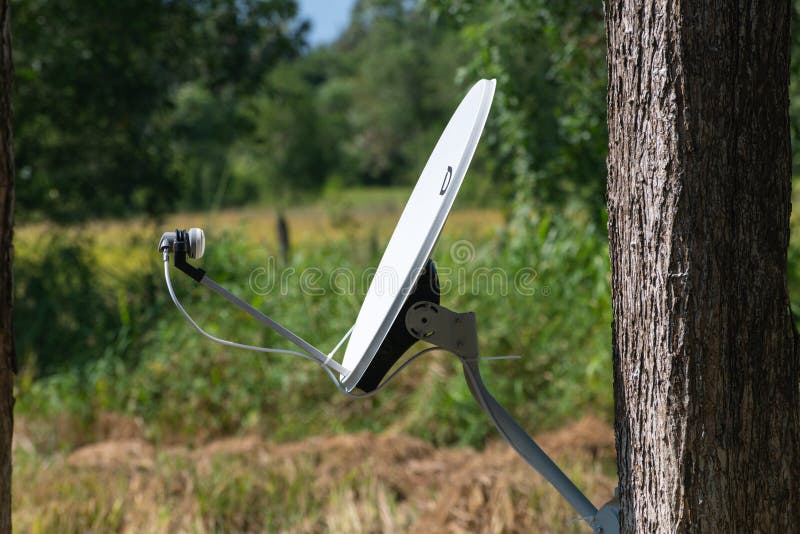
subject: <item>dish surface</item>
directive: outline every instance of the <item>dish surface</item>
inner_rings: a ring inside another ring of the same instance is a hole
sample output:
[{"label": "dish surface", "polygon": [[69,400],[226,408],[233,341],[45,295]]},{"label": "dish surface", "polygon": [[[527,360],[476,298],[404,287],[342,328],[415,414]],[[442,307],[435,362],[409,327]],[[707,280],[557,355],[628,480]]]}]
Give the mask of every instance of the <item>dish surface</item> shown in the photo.
[{"label": "dish surface", "polygon": [[355,387],[372,361],[416,282],[436,242],[462,183],[477,146],[489,112],[495,91],[496,80],[481,80],[470,89],[452,116],[427,162],[390,239],[363,302],[347,345],[342,365],[350,373],[339,377],[348,391]]}]

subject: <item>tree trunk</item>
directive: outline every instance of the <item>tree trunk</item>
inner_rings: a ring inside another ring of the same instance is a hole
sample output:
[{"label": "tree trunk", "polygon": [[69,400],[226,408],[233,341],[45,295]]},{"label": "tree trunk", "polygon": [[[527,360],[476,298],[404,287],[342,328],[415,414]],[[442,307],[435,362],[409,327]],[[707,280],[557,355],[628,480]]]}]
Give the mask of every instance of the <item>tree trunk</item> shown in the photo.
[{"label": "tree trunk", "polygon": [[614,381],[617,444],[623,530],[629,532],[800,532],[800,353],[787,292],[787,254],[791,200],[790,142],[788,109],[790,2],[769,0],[736,2],[641,0],[607,2],[609,171],[608,182],[609,233],[612,274]]},{"label": "tree trunk", "polygon": [[14,162],[12,144],[12,119],[11,100],[13,73],[9,16],[9,0],[0,0],[0,532],[11,532],[11,446],[13,427],[13,375],[16,371],[13,320],[13,290],[12,286],[14,183]]}]

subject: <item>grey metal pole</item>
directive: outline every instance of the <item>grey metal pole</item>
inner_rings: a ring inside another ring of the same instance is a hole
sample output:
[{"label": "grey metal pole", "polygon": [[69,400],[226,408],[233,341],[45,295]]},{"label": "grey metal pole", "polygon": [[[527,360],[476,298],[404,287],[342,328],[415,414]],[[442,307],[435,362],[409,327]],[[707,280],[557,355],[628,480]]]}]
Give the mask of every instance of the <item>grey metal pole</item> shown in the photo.
[{"label": "grey metal pole", "polygon": [[466,380],[473,396],[490,418],[499,432],[516,452],[532,467],[551,483],[556,490],[567,500],[583,519],[595,529],[594,520],[598,510],[593,504],[577,487],[499,403],[494,398],[483,383],[478,366],[478,360],[469,360],[461,358]]}]

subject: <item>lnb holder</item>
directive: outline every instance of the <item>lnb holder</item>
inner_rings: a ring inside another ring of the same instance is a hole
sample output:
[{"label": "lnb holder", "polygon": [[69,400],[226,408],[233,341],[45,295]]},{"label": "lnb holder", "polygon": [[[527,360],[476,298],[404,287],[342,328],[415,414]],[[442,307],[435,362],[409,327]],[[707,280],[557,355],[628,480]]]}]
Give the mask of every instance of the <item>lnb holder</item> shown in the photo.
[{"label": "lnb holder", "polygon": [[183,230],[176,230],[177,236],[174,245],[174,266],[185,273],[197,282],[200,282],[205,276],[205,271],[192,265],[187,262],[187,255],[189,251],[189,236],[187,231]]}]

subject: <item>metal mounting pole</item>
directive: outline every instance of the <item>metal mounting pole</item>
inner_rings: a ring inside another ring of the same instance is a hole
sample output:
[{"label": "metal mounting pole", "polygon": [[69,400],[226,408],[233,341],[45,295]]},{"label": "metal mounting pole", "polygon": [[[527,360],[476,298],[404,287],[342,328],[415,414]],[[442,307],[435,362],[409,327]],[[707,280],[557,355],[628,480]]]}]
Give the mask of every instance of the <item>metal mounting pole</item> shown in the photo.
[{"label": "metal mounting pole", "polygon": [[588,524],[598,533],[615,534],[619,532],[618,506],[612,501],[603,506],[600,512],[501,405],[494,398],[485,386],[480,374],[479,365],[476,318],[474,312],[458,313],[431,302],[423,301],[411,306],[405,317],[406,328],[415,338],[431,343],[457,355],[461,361],[467,383],[473,396],[492,421],[500,433],[523,459],[550,482]]}]

